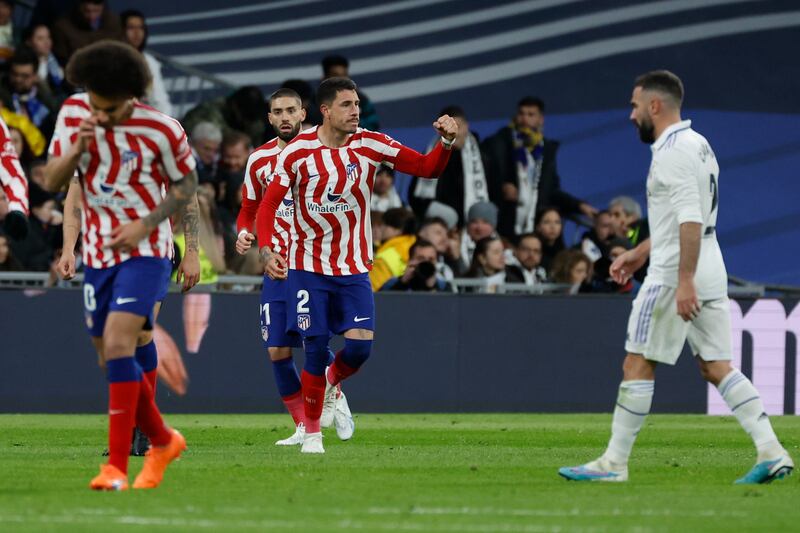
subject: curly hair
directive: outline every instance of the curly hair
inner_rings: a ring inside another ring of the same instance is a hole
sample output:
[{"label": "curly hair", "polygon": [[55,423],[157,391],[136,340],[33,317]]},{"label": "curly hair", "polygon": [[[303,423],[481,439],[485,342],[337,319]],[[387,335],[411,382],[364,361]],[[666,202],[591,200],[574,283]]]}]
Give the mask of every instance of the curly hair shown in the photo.
[{"label": "curly hair", "polygon": [[95,93],[105,98],[144,97],[152,81],[152,76],[143,55],[130,45],[110,40],[101,40],[78,50],[70,59],[66,68],[67,80],[73,85]]}]

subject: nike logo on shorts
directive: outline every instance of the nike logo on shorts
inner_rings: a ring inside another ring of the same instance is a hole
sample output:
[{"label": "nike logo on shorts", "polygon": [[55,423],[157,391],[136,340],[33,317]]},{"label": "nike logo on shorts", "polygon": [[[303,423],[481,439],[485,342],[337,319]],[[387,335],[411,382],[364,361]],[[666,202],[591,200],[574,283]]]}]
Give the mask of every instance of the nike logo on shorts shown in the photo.
[{"label": "nike logo on shorts", "polygon": [[370,317],[360,317],[356,316],[354,319],[354,322],[359,323],[357,322],[362,322],[370,319]]},{"label": "nike logo on shorts", "polygon": [[118,297],[116,300],[116,304],[119,305],[135,302],[137,301],[137,298],[133,297],[126,298]]}]

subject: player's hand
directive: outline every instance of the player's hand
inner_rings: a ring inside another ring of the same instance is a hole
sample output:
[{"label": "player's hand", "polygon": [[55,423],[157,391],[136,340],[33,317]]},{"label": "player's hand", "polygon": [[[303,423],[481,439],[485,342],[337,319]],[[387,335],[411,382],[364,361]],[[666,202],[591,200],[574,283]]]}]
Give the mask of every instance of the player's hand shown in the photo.
[{"label": "player's hand", "polygon": [[270,279],[277,280],[283,280],[287,278],[287,273],[286,262],[283,257],[275,253],[267,246],[261,248],[260,254],[262,259],[264,262],[264,272]]},{"label": "player's hand", "polygon": [[124,252],[129,252],[138,246],[141,241],[148,236],[150,232],[141,218],[134,221],[117,227],[111,232],[112,240],[108,243],[112,249]]},{"label": "player's hand", "polygon": [[186,292],[190,290],[200,281],[201,267],[200,265],[199,254],[196,250],[187,250],[184,254],[176,273],[176,280],[179,284],[182,283],[182,292]]},{"label": "player's hand", "polygon": [[612,264],[609,270],[612,279],[618,284],[623,285],[627,283],[636,271],[637,271],[646,263],[647,256],[640,254],[635,250],[629,250],[619,256]]},{"label": "player's hand", "polygon": [[74,253],[66,250],[63,250],[57,264],[56,269],[59,276],[64,280],[70,280],[74,278],[75,274],[76,259]]},{"label": "player's hand", "polygon": [[255,238],[254,234],[247,232],[241,232],[238,237],[235,246],[236,251],[241,255],[243,255],[250,249]]},{"label": "player's hand", "polygon": [[433,126],[437,133],[449,141],[453,141],[456,137],[459,128],[457,122],[451,117],[447,115],[443,115],[433,122]]},{"label": "player's hand", "polygon": [[85,152],[95,141],[95,129],[97,126],[97,118],[91,116],[82,120],[79,125],[79,130],[77,135],[77,139],[73,145],[73,149],[80,153]]},{"label": "player's hand", "polygon": [[691,321],[699,315],[700,311],[700,307],[693,280],[686,281],[680,280],[676,292],[676,296],[677,312],[685,322]]}]

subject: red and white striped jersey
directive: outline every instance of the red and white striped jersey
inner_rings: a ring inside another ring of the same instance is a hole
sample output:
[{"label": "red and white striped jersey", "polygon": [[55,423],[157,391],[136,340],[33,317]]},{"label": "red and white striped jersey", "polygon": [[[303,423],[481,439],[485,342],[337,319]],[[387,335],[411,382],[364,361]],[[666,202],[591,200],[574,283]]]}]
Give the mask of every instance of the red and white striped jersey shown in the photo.
[{"label": "red and white striped jersey", "polygon": [[9,131],[4,121],[0,118],[0,183],[9,203],[9,210],[23,212],[25,215],[29,214],[28,191],[28,183],[23,170],[19,162],[18,155],[11,140]]},{"label": "red and white striped jersey", "polygon": [[[108,245],[114,228],[146,216],[164,199],[169,183],[179,181],[196,167],[184,130],[178,121],[144,104],[136,103],[131,117],[126,121],[109,129],[97,126],[94,141],[79,159],[78,169],[82,183],[83,213],[82,217],[83,259],[86,265],[93,268],[106,268],[119,264],[132,257],[171,257],[173,252],[172,233],[169,219],[165,220],[129,254],[113,250]],[[60,110],[48,154],[61,157],[77,139],[80,122],[91,115],[88,95],[84,93],[67,98]]]},{"label": "red and white striped jersey", "polygon": [[[290,187],[294,198],[295,212],[289,255],[289,268],[336,276],[366,273],[372,268],[372,243],[370,205],[375,173],[381,163],[404,172],[413,172],[420,176],[433,177],[439,175],[449,159],[449,152],[438,144],[426,157],[402,145],[387,135],[358,128],[340,148],[329,148],[321,144],[316,127],[302,132],[283,149],[276,164],[275,178],[271,183],[261,208],[269,211],[278,206],[277,199]],[[268,217],[264,217],[266,227],[259,226],[259,233],[269,234]],[[263,247],[265,235],[259,235],[259,244]]]},{"label": "red and white striped jersey", "polygon": [[[250,154],[247,164],[242,189],[242,205],[237,220],[237,234],[244,230],[256,234],[255,222],[257,211],[265,190],[274,173],[277,160],[281,151],[277,137],[259,147]],[[290,235],[294,216],[294,203],[291,191],[288,191],[276,213],[274,229],[272,236],[272,249],[287,259]]]}]

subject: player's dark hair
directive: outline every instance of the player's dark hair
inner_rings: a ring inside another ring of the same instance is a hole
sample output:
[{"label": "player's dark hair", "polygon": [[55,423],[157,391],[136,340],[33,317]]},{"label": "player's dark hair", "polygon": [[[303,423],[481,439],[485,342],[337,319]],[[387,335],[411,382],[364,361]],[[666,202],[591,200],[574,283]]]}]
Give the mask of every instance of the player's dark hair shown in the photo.
[{"label": "player's dark hair", "polygon": [[447,115],[453,118],[459,117],[466,120],[466,115],[464,111],[460,106],[456,105],[448,105],[441,110],[438,116]]},{"label": "player's dark hair", "polygon": [[66,65],[66,77],[70,84],[93,92],[105,98],[143,97],[152,81],[152,77],[143,55],[130,45],[110,40],[102,40],[77,50]]},{"label": "player's dark hair", "polygon": [[288,97],[296,99],[302,106],[302,99],[300,95],[294,90],[290,88],[282,87],[277,90],[271,94],[269,98],[270,108],[273,101],[277,99],[277,98]]},{"label": "player's dark hair", "polygon": [[525,96],[518,102],[517,107],[518,109],[524,107],[537,107],[541,113],[545,113],[545,103],[541,98],[533,96]]},{"label": "player's dark hair", "polygon": [[400,230],[403,234],[410,235],[415,234],[416,222],[415,218],[412,212],[405,208],[401,207],[389,209],[383,213],[383,224],[390,227]]},{"label": "player's dark hair", "polygon": [[409,250],[409,258],[412,257],[416,250],[420,248],[435,248],[434,244],[427,240],[417,237],[415,241],[412,245]]},{"label": "player's dark hair", "polygon": [[9,61],[9,66],[16,66],[31,65],[36,72],[39,62],[38,57],[32,49],[26,46],[24,46],[16,49]]},{"label": "player's dark hair", "polygon": [[678,76],[667,70],[656,70],[648,72],[637,77],[634,83],[634,87],[640,87],[644,90],[652,90],[664,93],[672,97],[679,108],[683,100],[684,94],[684,88],[682,82]]},{"label": "player's dark hair", "polygon": [[341,55],[334,54],[326,56],[322,59],[322,67],[324,76],[327,78],[331,68],[338,66],[342,66],[349,69],[349,60]]},{"label": "player's dark hair", "polygon": [[139,49],[141,52],[146,46],[149,34],[149,30],[147,24],[144,14],[141,11],[133,9],[123,11],[120,15],[120,19],[122,26],[124,32],[125,27],[129,19],[134,18],[140,18],[142,21],[144,29],[144,39],[141,46]]},{"label": "player's dark hair", "polygon": [[330,105],[335,99],[337,94],[341,91],[349,90],[356,91],[357,87],[355,83],[348,78],[340,77],[335,77],[331,78],[328,78],[322,81],[317,91],[317,103],[320,104]]}]

